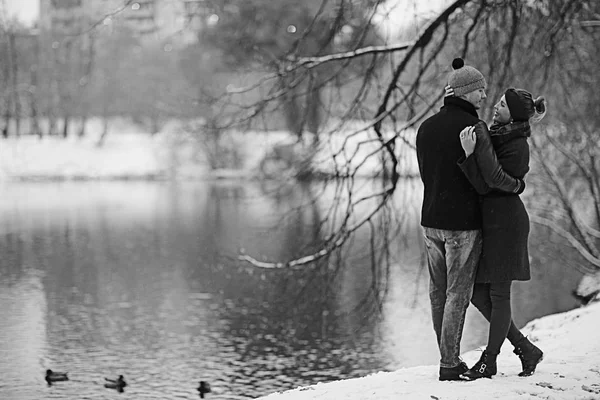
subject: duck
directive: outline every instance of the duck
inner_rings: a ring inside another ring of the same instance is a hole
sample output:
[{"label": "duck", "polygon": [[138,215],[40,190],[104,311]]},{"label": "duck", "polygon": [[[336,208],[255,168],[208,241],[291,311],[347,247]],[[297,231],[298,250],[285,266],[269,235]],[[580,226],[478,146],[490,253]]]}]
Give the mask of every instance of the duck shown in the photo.
[{"label": "duck", "polygon": [[204,398],[204,395],[211,392],[210,384],[204,381],[200,381],[199,383],[199,387],[197,389],[201,398]]},{"label": "duck", "polygon": [[122,392],[124,387],[128,385],[127,384],[124,379],[123,375],[118,375],[120,376],[116,379],[105,378],[106,384],[105,382],[104,387],[118,390],[118,391]]},{"label": "duck", "polygon": [[49,385],[53,382],[65,381],[69,380],[69,379],[66,372],[60,372],[52,371],[51,369],[47,369],[45,379]]}]

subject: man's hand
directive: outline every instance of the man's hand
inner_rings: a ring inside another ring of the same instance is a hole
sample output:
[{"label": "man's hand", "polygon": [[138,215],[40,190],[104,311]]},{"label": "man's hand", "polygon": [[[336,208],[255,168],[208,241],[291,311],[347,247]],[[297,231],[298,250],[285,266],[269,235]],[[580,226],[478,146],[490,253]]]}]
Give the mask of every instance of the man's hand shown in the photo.
[{"label": "man's hand", "polygon": [[460,133],[460,137],[461,145],[465,153],[466,157],[469,157],[474,151],[476,143],[476,135],[475,131],[474,126],[470,126],[463,129]]}]

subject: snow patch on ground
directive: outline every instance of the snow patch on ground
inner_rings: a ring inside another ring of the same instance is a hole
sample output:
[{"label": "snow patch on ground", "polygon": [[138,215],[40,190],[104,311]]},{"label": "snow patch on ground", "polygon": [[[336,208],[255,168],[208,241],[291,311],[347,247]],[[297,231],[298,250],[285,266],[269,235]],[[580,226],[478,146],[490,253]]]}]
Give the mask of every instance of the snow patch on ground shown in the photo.
[{"label": "snow patch on ground", "polygon": [[[564,313],[548,316],[532,321],[522,331],[545,352],[545,357],[533,376],[524,378],[517,375],[521,370],[520,360],[512,353],[512,346],[506,342],[498,359],[498,375],[491,379],[482,379],[471,382],[439,382],[438,377],[438,366],[425,366],[401,369],[393,372],[382,372],[361,378],[325,383],[260,397],[265,400],[393,400],[401,399],[448,400],[516,399],[589,400],[600,400],[600,341],[598,337],[600,326],[600,302]],[[480,349],[463,354],[464,360],[471,366],[479,359]]]},{"label": "snow patch on ground", "polygon": [[[145,128],[123,119],[110,120],[108,133],[100,146],[100,139],[104,127],[99,119],[92,119],[88,121],[85,137],[79,137],[74,131],[66,139],[59,136],[11,136],[0,141],[0,181],[19,180],[169,179],[173,178],[246,179],[260,176],[261,161],[278,146],[292,146],[303,157],[310,156],[317,172],[344,176],[371,177],[381,173],[381,145],[372,132],[350,127],[345,130],[323,135],[315,154],[305,154],[313,151],[309,144],[313,139],[307,134],[305,145],[297,144],[296,138],[287,131],[273,131],[221,132],[219,142],[221,147],[226,148],[225,155],[235,152],[237,166],[210,168],[209,158],[214,146],[208,132],[201,131],[197,125],[174,121],[164,125],[162,132],[152,135]],[[399,171],[412,176],[418,173],[415,154],[409,143],[396,146],[400,161]],[[283,172],[284,179],[290,174]]]}]

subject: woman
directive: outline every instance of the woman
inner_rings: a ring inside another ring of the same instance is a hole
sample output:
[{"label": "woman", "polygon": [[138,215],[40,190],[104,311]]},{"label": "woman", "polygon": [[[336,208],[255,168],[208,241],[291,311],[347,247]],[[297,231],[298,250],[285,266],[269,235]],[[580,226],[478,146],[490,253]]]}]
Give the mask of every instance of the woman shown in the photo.
[{"label": "woman", "polygon": [[523,369],[519,376],[531,376],[543,356],[542,351],[530,342],[516,327],[511,317],[511,285],[514,280],[530,280],[530,272],[527,245],[529,230],[529,220],[527,212],[518,194],[501,192],[493,189],[494,175],[498,161],[505,173],[522,180],[529,169],[529,147],[526,139],[531,135],[530,123],[537,122],[545,115],[546,107],[544,97],[534,98],[526,90],[509,88],[495,106],[492,126],[488,129],[485,123],[481,122],[462,131],[460,137],[465,156],[458,164],[481,196],[483,248],[471,301],[490,323],[488,344],[480,359],[463,377],[472,380],[484,377],[490,378],[497,373],[496,358],[506,337],[515,347],[514,353],[520,357]]}]

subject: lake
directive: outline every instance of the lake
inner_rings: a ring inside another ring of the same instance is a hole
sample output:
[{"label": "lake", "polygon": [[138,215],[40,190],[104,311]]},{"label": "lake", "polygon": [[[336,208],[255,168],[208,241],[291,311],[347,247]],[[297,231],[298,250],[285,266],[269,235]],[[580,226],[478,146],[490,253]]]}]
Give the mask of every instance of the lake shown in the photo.
[{"label": "lake", "polygon": [[[296,185],[279,190],[252,182],[110,182],[16,183],[4,184],[0,204],[0,250],[0,399],[196,399],[199,380],[209,381],[213,390],[208,399],[253,398],[273,392],[326,381],[363,376],[374,372],[439,362],[429,311],[428,279],[419,227],[420,181],[408,179],[400,182],[389,217],[359,231],[342,253],[330,262],[291,271],[260,269],[237,260],[240,250],[260,260],[283,261],[309,253],[332,231],[340,214],[329,208],[337,190],[316,185]],[[570,252],[553,233],[533,225],[530,246],[533,281],[514,284],[513,314],[519,327],[537,317],[577,307],[571,293],[582,274],[568,264]],[[487,324],[470,306],[462,343],[463,352],[483,345],[487,336]],[[47,386],[43,375],[46,369],[69,371],[70,381]],[[103,387],[104,377],[115,377],[122,373],[129,384],[121,394]],[[380,268],[380,259],[371,257],[385,244],[392,250],[387,255],[390,268]],[[386,228],[394,232],[387,243],[369,231]]]}]

